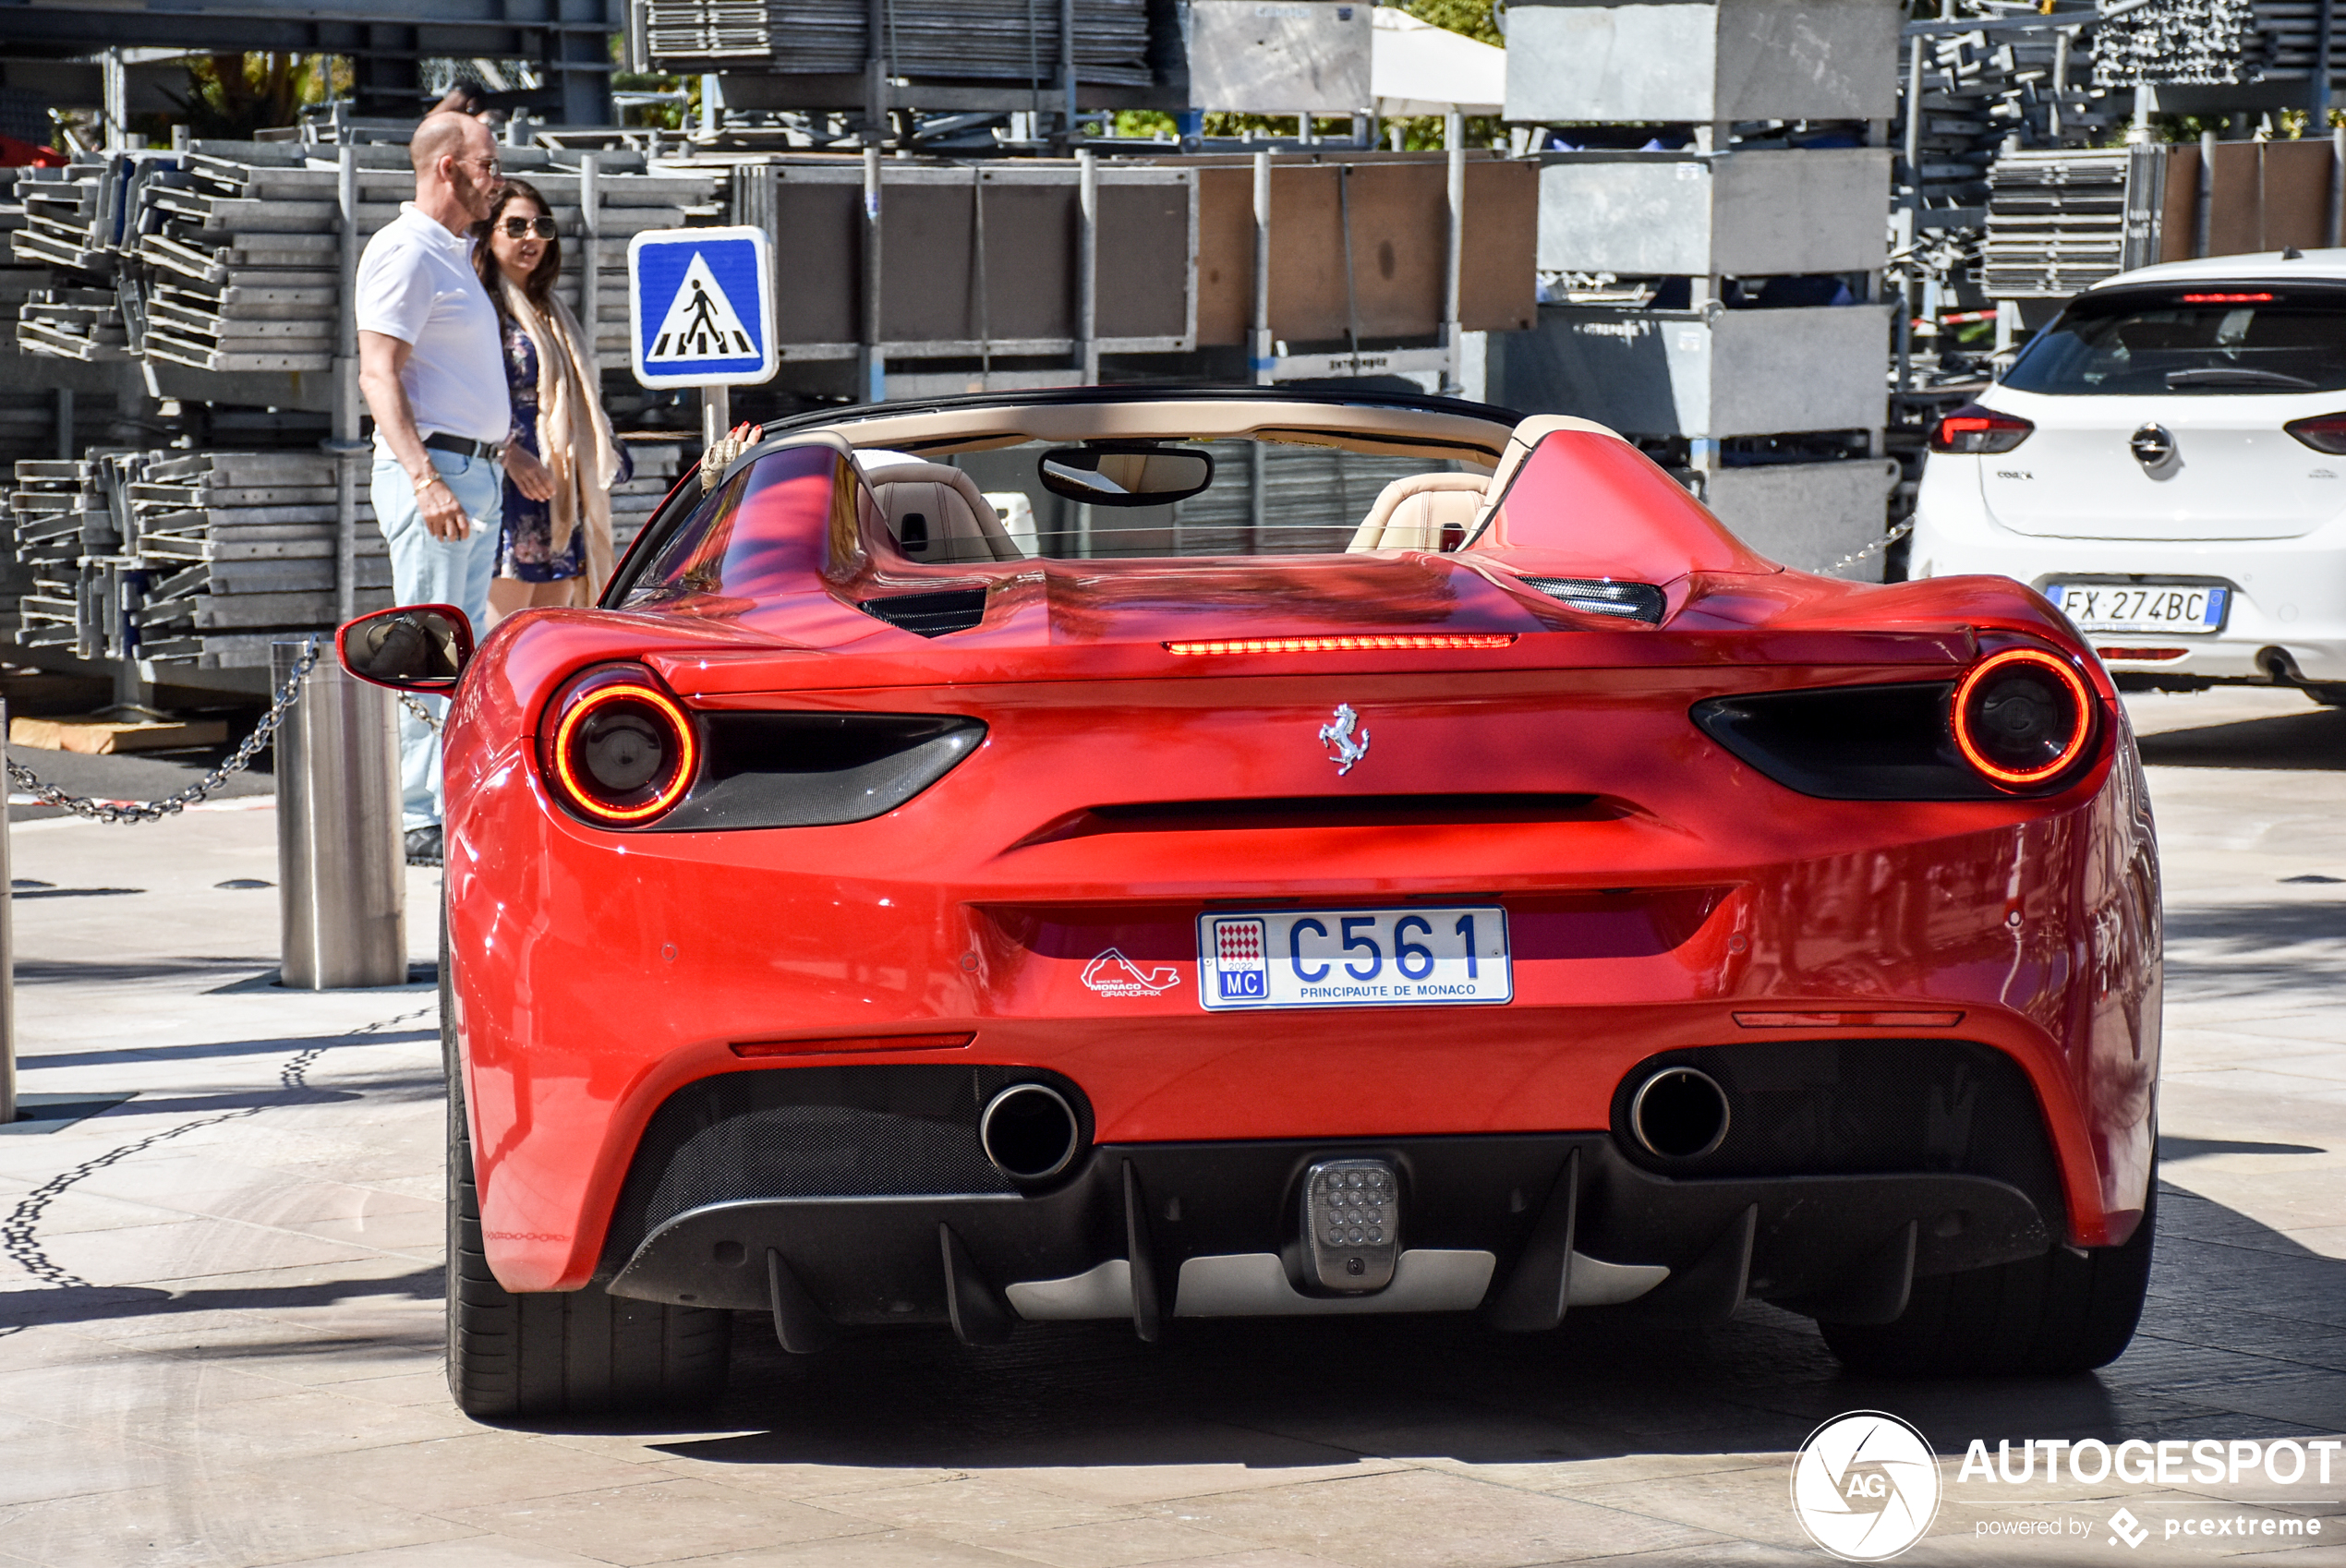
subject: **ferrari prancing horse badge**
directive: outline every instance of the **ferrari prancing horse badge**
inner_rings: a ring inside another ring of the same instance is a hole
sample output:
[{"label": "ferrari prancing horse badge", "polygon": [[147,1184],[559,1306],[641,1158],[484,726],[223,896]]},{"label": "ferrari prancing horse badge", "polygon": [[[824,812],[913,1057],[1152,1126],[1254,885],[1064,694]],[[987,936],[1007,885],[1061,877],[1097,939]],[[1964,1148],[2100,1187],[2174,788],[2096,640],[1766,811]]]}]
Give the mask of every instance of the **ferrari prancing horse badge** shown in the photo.
[{"label": "ferrari prancing horse badge", "polygon": [[1348,703],[1336,706],[1330,722],[1318,730],[1318,738],[1328,749],[1328,760],[1336,765],[1339,776],[1345,775],[1368,754],[1371,739],[1370,731],[1360,726],[1359,715]]}]

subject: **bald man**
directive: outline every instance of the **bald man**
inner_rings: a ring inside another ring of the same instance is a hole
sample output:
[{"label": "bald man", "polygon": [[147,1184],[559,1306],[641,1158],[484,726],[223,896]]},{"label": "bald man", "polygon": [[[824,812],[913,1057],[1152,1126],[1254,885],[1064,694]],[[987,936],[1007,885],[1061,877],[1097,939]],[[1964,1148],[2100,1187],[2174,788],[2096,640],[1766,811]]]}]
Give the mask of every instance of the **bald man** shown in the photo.
[{"label": "bald man", "polygon": [[[462,608],[478,627],[484,619],[502,513],[502,455],[513,425],[499,320],[471,262],[471,225],[486,219],[503,183],[493,140],[482,122],[464,115],[436,112],[423,119],[410,142],[417,194],[394,221],[369,239],[359,266],[357,291],[361,389],[376,424],[371,500],[390,553],[395,598],[402,604],[443,603]],[[439,737],[423,720],[403,707],[400,722],[404,821],[410,861],[435,864],[441,860],[441,786]]]}]

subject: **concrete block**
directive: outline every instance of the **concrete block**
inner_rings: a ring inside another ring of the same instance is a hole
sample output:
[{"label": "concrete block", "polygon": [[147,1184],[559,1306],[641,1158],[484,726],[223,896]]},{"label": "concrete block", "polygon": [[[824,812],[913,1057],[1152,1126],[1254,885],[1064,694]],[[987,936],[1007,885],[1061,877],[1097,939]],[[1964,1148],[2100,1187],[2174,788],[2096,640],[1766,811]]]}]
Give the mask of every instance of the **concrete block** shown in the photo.
[{"label": "concrete block", "polygon": [[[1803,571],[1821,571],[1878,538],[1886,531],[1886,499],[1899,469],[1888,459],[1856,459],[1848,461],[1722,469],[1705,476],[1705,501],[1725,525],[1755,550],[1787,566]],[[1882,562],[1879,553],[1842,574],[1854,580],[1881,581]]]},{"label": "concrete block", "polygon": [[1742,119],[1845,118],[1887,119],[1894,114],[1901,8],[1892,0],[1718,0],[1714,3],[1619,5],[1518,0],[1508,9],[1506,120],[1538,122],[1702,122]]},{"label": "concrete block", "polygon": [[1879,270],[1887,262],[1887,203],[1893,154],[1887,147],[1734,151],[1713,157],[1689,152],[1596,151],[1545,154],[1541,167],[1538,266],[1544,271],[1603,271],[1633,276],[1726,274],[1748,277]]},{"label": "concrete block", "polygon": [[1373,3],[1337,3],[1334,0],[1290,0],[1275,4],[1255,0],[1191,0],[1188,43],[1191,105],[1200,110],[1272,115],[1312,113],[1336,115],[1369,108],[1374,102],[1371,78]]},{"label": "concrete block", "polygon": [[1566,306],[1542,306],[1537,331],[1493,339],[1493,394],[1506,405],[1529,412],[1569,414],[1595,419],[1626,434],[1713,439],[1821,430],[1880,428],[1884,423],[1891,306],[1865,306],[1700,312]]}]

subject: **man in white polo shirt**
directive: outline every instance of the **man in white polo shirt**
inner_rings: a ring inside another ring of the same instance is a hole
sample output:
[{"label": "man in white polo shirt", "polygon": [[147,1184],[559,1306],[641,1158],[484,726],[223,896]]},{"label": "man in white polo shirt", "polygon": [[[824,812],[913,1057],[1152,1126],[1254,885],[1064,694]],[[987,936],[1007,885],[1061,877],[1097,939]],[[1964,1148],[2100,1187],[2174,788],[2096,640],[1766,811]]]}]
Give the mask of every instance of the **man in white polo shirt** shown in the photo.
[{"label": "man in white polo shirt", "polygon": [[[360,385],[376,425],[371,499],[390,554],[395,599],[402,604],[445,603],[463,609],[478,628],[485,618],[502,514],[502,453],[513,423],[498,317],[471,263],[471,226],[487,218],[502,182],[494,143],[483,123],[460,114],[433,113],[421,123],[410,143],[417,198],[369,241],[357,274],[356,312],[360,351]],[[441,859],[441,763],[438,736],[404,706],[400,719],[404,823],[409,860],[435,863]],[[427,698],[437,717],[445,700]]]}]

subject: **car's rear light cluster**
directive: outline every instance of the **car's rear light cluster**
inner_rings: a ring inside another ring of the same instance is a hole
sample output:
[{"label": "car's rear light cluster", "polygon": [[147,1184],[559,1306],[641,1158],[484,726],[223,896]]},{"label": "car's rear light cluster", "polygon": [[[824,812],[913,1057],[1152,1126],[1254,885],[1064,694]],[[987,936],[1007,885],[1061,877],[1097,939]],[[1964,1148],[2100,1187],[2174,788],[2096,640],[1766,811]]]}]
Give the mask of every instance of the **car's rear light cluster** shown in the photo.
[{"label": "car's rear light cluster", "polygon": [[1990,454],[2009,452],[2019,446],[2034,430],[2033,421],[1973,404],[1957,408],[1941,418],[1933,429],[1929,446],[1933,452],[1963,454]]},{"label": "car's rear light cluster", "polygon": [[694,718],[639,665],[601,666],[571,682],[552,705],[540,734],[545,771],[554,794],[569,811],[598,826],[625,827],[645,826],[669,812],[683,798],[698,771],[699,743]]},{"label": "car's rear light cluster", "polygon": [[1695,705],[1690,716],[1702,730],[1745,763],[1787,788],[1821,799],[1959,801],[2053,793],[2074,783],[2098,754],[2100,704],[2081,670],[2061,653],[2030,645],[2004,647],[1980,659],[1958,681],[1812,688],[1715,698]]},{"label": "car's rear light cluster", "polygon": [[1175,656],[1211,656],[1253,654],[1493,649],[1509,647],[1516,640],[1515,633],[1358,633],[1348,634],[1165,642],[1164,646]]},{"label": "car's rear light cluster", "polygon": [[2346,412],[2305,417],[2284,424],[2283,429],[2305,446],[2328,454],[2346,456]]},{"label": "car's rear light cluster", "polygon": [[1955,687],[1949,718],[1958,753],[1981,775],[2002,789],[2026,789],[2046,784],[2066,773],[2084,754],[2093,732],[2094,694],[2073,664],[2047,650],[2013,646],[1994,653],[1973,667]]}]

